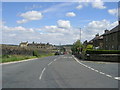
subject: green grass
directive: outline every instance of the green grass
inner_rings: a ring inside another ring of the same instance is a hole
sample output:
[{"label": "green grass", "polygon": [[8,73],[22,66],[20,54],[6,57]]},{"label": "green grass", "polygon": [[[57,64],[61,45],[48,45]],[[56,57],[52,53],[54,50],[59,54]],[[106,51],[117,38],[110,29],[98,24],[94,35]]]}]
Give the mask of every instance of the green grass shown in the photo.
[{"label": "green grass", "polygon": [[10,62],[17,61],[25,60],[26,59],[39,58],[50,56],[53,56],[55,54],[51,53],[49,54],[42,54],[37,57],[36,56],[32,56],[18,55],[6,55],[0,56],[0,63]]}]

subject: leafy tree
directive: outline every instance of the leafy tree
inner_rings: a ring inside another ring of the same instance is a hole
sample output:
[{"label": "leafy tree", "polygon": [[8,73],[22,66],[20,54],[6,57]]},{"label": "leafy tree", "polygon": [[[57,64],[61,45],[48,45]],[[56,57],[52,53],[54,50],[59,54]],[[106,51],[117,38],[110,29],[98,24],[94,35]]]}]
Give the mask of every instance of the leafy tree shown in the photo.
[{"label": "leafy tree", "polygon": [[79,54],[82,50],[83,46],[81,42],[79,41],[81,40],[77,40],[73,45],[71,49],[73,53],[78,53]]}]

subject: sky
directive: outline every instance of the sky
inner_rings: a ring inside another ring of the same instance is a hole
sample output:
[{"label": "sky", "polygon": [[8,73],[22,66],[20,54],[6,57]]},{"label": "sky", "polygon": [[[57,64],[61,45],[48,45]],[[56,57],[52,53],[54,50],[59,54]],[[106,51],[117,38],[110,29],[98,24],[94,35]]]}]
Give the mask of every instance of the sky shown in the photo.
[{"label": "sky", "polygon": [[100,35],[103,34],[106,29],[110,30],[116,26],[118,25],[118,3],[116,2],[104,2],[100,0],[96,1],[98,2],[2,2],[2,19],[0,22],[0,26],[2,33],[2,44],[18,44],[23,41],[24,42],[26,41],[31,42],[46,43],[50,43],[55,45],[64,44],[72,44],[77,40],[80,38],[80,28],[81,30],[81,41],[83,42],[86,40],[90,40],[95,37],[95,36],[98,32]]}]

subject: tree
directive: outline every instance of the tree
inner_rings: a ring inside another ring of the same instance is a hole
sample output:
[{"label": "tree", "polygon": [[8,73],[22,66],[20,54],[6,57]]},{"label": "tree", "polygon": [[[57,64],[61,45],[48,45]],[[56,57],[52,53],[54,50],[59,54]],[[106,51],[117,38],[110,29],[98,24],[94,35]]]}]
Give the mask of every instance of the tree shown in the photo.
[{"label": "tree", "polygon": [[73,53],[75,53],[79,54],[81,51],[83,47],[82,42],[81,44],[80,40],[77,40],[73,45],[71,49]]}]

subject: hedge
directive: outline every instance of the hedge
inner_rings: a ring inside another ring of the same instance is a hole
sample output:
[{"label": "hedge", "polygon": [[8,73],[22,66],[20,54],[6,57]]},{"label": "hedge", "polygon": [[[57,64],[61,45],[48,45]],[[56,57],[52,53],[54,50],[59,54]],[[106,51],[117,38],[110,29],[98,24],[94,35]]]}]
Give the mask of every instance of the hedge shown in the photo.
[{"label": "hedge", "polygon": [[87,50],[86,53],[89,54],[120,54],[120,50]]}]

